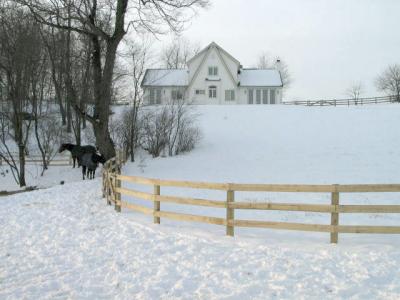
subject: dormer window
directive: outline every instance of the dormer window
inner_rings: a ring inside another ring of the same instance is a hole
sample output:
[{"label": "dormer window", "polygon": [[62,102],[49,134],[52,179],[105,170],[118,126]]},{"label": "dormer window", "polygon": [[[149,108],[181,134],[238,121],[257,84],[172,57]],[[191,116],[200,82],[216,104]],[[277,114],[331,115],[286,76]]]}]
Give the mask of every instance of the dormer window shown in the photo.
[{"label": "dormer window", "polygon": [[218,67],[216,66],[211,66],[209,67],[208,68],[208,75],[211,76],[218,76]]}]

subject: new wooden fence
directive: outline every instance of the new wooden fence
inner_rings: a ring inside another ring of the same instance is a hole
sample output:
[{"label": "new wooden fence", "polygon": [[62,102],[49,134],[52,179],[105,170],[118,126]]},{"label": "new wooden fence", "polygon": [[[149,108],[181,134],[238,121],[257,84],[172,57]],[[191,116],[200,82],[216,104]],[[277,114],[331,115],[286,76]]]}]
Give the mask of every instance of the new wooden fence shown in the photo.
[{"label": "new wooden fence", "polygon": [[362,105],[373,104],[392,103],[399,102],[398,96],[384,96],[382,97],[373,97],[353,99],[324,99],[318,100],[296,101],[286,101],[282,104],[291,105],[315,106],[339,106]]},{"label": "new wooden fence", "polygon": [[[108,204],[115,203],[115,208],[119,213],[122,207],[153,216],[155,223],[160,223],[160,218],[166,218],[181,221],[191,221],[226,226],[226,235],[233,236],[235,227],[251,227],[320,232],[330,233],[330,243],[338,243],[338,233],[400,234],[400,226],[373,226],[351,225],[339,225],[339,214],[354,213],[400,213],[400,205],[340,205],[340,194],[347,193],[373,193],[400,192],[400,184],[337,185],[293,185],[271,184],[242,184],[197,182],[154,179],[134,176],[120,175],[120,164],[116,158],[107,163],[103,176],[103,192]],[[330,214],[330,225],[248,220],[236,219],[234,212],[238,210],[272,210],[302,212],[314,212]],[[249,203],[235,200],[235,192],[243,192],[241,191],[252,192],[317,193],[329,193],[331,197],[331,204],[276,203]],[[226,191],[226,198],[222,200],[197,199],[188,197],[168,196],[161,194],[161,187],[174,187]],[[161,211],[160,206],[161,202],[188,205],[213,207],[226,210],[226,218],[212,217],[166,211]],[[122,187],[122,182],[134,183],[153,187],[153,193],[148,193]],[[146,207],[120,200],[122,195],[130,196],[135,198],[152,202],[153,208]]]}]

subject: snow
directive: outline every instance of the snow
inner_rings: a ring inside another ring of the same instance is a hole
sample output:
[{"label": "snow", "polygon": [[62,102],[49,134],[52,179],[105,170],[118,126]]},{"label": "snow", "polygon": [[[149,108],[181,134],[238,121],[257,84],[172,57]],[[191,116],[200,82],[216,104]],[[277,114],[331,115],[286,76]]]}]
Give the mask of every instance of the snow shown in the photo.
[{"label": "snow", "polygon": [[145,86],[188,86],[188,78],[189,78],[187,69],[147,69],[146,73],[144,77],[142,85]]},{"label": "snow", "polygon": [[[126,168],[128,174],[173,179],[183,179],[205,181],[249,183],[275,183],[346,184],[369,183],[400,183],[400,137],[398,130],[400,119],[400,107],[396,105],[381,105],[342,107],[308,107],[273,105],[246,105],[244,106],[194,106],[203,137],[199,145],[193,152],[180,156],[153,159],[143,156],[144,162],[139,161]],[[145,165],[143,172],[139,165]]]},{"label": "snow", "polygon": [[[0,198],[0,299],[106,298],[139,299],[267,299],[271,298],[290,299],[400,299],[400,235],[372,235],[340,234],[338,245],[329,244],[329,234],[257,229],[235,229],[235,238],[227,237],[223,226],[178,222],[161,218],[161,225],[153,224],[152,217],[124,210],[119,214],[101,198],[101,182],[99,177],[92,181],[69,182],[47,189]],[[136,162],[124,166],[123,174],[159,178],[242,183],[311,183],[319,184],[348,183],[400,183],[400,137],[397,130],[400,117],[399,105],[384,105],[345,108],[277,106],[201,106],[196,108],[203,137],[198,147],[192,152],[181,156],[152,159],[143,153],[138,153]],[[330,220],[327,214],[293,212],[235,211],[235,218],[242,218],[328,224]],[[330,194],[248,193],[235,194],[237,201],[330,203]],[[377,225],[400,225],[399,214],[349,214],[340,218],[340,224]],[[347,204],[398,204],[399,193],[341,195],[340,201]],[[222,200],[227,196],[222,192],[162,187],[160,193]],[[224,216],[225,210],[163,204],[161,210],[207,215]],[[152,187],[124,185],[151,192]],[[131,198],[123,199],[134,203],[150,205]],[[57,180],[64,179],[64,174],[53,174]]]},{"label": "snow", "polygon": [[261,239],[231,238],[197,229],[188,230],[184,228],[162,225],[155,225],[141,215],[125,212],[117,214],[112,207],[106,205],[100,194],[100,178],[93,181],[73,183],[44,190],[11,196],[0,201],[0,299],[52,299],[57,298],[102,299],[107,298],[130,299],[217,299],[226,298],[235,299],[250,298],[257,299],[280,298],[318,299],[357,298],[396,299],[400,298],[399,269],[400,251],[398,242],[376,243],[371,239],[371,244],[333,245],[292,240],[288,243],[272,241],[267,238]]},{"label": "snow", "polygon": [[272,69],[241,69],[241,72],[239,76],[239,81],[241,86],[270,87],[278,87],[282,86],[282,83],[280,75],[278,70]]},{"label": "snow", "polygon": [[[27,186],[34,186],[38,188],[47,188],[61,183],[61,181],[67,182],[71,182],[80,181],[82,178],[82,172],[80,168],[73,169],[72,166],[62,166],[50,165],[48,169],[41,177],[42,167],[40,163],[33,163],[29,162],[26,166],[26,178]],[[14,191],[20,189],[16,183],[7,165],[4,163],[0,167],[0,191]],[[101,167],[95,172],[100,174]]]}]

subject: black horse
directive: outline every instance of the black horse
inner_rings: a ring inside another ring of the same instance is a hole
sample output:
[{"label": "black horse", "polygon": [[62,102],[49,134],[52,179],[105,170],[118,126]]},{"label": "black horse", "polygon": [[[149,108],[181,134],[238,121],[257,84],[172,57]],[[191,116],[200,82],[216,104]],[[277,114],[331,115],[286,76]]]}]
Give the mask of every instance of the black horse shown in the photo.
[{"label": "black horse", "polygon": [[96,148],[93,146],[89,145],[85,146],[81,146],[67,143],[66,144],[62,144],[59,149],[59,153],[60,153],[66,150],[70,151],[73,161],[73,168],[75,168],[75,164],[77,160],[78,163],[78,168],[81,164],[80,160],[82,156],[86,153],[96,153]]},{"label": "black horse", "polygon": [[[107,161],[106,160],[103,156],[96,153],[85,153],[81,158],[82,171],[83,181],[85,178],[85,174],[88,179],[94,179],[96,170],[99,162],[103,164]],[[86,170],[87,170],[87,174],[86,175]]]}]

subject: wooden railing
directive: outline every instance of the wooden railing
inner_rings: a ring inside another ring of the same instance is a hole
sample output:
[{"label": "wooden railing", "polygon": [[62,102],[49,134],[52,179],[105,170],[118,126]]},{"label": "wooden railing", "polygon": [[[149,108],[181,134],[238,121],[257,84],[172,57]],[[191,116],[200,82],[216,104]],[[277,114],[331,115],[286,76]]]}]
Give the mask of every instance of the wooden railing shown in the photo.
[{"label": "wooden railing", "polygon": [[362,105],[372,104],[393,103],[400,101],[397,96],[385,96],[381,97],[373,97],[353,99],[323,99],[317,100],[295,101],[286,101],[282,102],[283,104],[290,105],[316,106],[339,106]]},{"label": "wooden railing", "polygon": [[[321,232],[330,233],[330,243],[338,243],[338,233],[400,234],[400,226],[373,226],[351,225],[339,225],[339,214],[354,213],[400,213],[400,205],[346,205],[340,204],[340,193],[371,193],[400,192],[400,184],[337,185],[291,185],[269,184],[242,184],[197,182],[154,179],[134,176],[120,175],[117,159],[108,164],[109,169],[104,172],[103,183],[104,193],[108,204],[114,203],[116,210],[120,212],[122,207],[153,216],[155,223],[160,223],[160,218],[166,218],[181,221],[191,221],[226,226],[226,235],[233,236],[235,227],[252,227]],[[237,210],[268,210],[314,212],[330,214],[330,225],[263,221],[235,219],[235,212]],[[276,203],[254,203],[235,201],[235,192],[243,192],[241,191],[254,192],[316,193],[329,193],[331,197],[331,204]],[[188,197],[184,197],[161,195],[161,187],[172,187],[226,191],[226,198],[222,200],[197,199]],[[160,202],[212,207],[226,210],[226,218],[212,217],[166,211],[161,211]],[[122,187],[122,182],[153,186],[153,193],[148,193]],[[129,196],[139,199],[153,202],[153,208],[146,207],[121,200],[122,195]],[[113,173],[110,168],[114,168],[118,171]]]},{"label": "wooden railing", "polygon": [[[69,166],[73,164],[72,158],[71,155],[57,155],[49,161],[49,166]],[[43,162],[42,158],[40,155],[36,154],[37,155],[29,155],[25,156],[25,163],[28,164],[34,164],[39,163],[39,164]],[[11,153],[13,154],[13,158],[15,162],[19,162],[19,157],[17,153]],[[4,160],[0,157],[0,166],[4,164]],[[7,157],[10,161],[11,161],[11,157]]]}]

